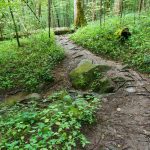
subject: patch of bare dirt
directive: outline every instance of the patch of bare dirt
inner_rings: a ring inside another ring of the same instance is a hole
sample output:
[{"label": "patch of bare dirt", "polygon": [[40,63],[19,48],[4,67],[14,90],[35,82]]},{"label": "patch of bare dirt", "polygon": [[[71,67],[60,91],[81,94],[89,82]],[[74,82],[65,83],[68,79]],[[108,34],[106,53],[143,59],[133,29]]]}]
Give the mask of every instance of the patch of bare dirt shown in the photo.
[{"label": "patch of bare dirt", "polygon": [[71,89],[71,85],[69,81],[68,74],[71,70],[75,68],[82,60],[86,59],[90,60],[95,64],[107,65],[113,68],[107,73],[111,77],[122,77],[126,79],[124,82],[118,84],[118,88],[116,89],[115,93],[106,95],[102,98],[102,106],[99,110],[97,114],[97,123],[93,126],[84,128],[84,132],[87,136],[91,143],[84,150],[150,150],[150,79],[145,76],[140,74],[136,72],[131,69],[128,69],[120,63],[114,62],[115,61],[106,60],[93,54],[87,50],[75,44],[69,40],[67,36],[57,36],[57,42],[65,49],[66,53],[66,58],[58,67],[54,72],[56,80],[53,87],[47,91],[47,95],[54,90],[58,90],[62,88]]}]

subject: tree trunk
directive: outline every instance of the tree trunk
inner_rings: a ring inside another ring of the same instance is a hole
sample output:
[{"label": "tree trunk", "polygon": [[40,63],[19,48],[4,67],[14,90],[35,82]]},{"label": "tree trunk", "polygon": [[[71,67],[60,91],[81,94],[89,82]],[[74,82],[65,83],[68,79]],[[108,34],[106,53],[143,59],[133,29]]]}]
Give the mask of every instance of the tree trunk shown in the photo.
[{"label": "tree trunk", "polygon": [[40,24],[40,20],[36,14],[36,12],[34,12],[34,11],[30,6],[26,0],[23,0],[23,1],[27,6],[36,18]]},{"label": "tree trunk", "polygon": [[139,3],[139,13],[141,13],[141,12],[144,7],[144,0],[140,0]]},{"label": "tree trunk", "polygon": [[100,0],[100,25],[102,25],[102,0]]},{"label": "tree trunk", "polygon": [[16,38],[18,46],[18,47],[22,46],[20,44],[18,32],[17,24],[16,24],[13,12],[13,9],[12,11],[10,0],[8,0],[10,13],[13,21],[15,32],[16,34]]},{"label": "tree trunk", "polygon": [[48,25],[49,31],[48,35],[49,33],[49,37],[50,39],[50,34],[51,22],[51,0],[48,0]]},{"label": "tree trunk", "polygon": [[114,14],[119,15],[121,13],[122,9],[122,4],[123,0],[115,0],[114,3]]},{"label": "tree trunk", "polygon": [[69,10],[70,11],[69,9],[70,5],[70,1],[66,2],[66,26],[69,27],[70,25]]},{"label": "tree trunk", "polygon": [[39,0],[38,9],[38,13],[39,19],[41,16],[42,5],[41,0]]},{"label": "tree trunk", "polygon": [[87,24],[85,17],[82,3],[84,1],[80,0],[74,0],[74,16],[75,26],[76,28],[84,26]]},{"label": "tree trunk", "polygon": [[96,19],[96,7],[95,9],[96,5],[96,0],[94,0],[92,1],[93,7],[92,16],[92,20],[95,21]]}]

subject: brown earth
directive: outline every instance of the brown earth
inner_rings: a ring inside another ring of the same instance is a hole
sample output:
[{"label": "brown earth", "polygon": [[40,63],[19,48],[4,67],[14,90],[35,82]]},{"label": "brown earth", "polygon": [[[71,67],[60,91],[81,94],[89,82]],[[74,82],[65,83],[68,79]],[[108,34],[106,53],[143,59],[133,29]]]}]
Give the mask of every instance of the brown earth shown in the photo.
[{"label": "brown earth", "polygon": [[101,107],[97,113],[97,123],[91,126],[92,127],[86,126],[83,131],[91,143],[84,149],[87,150],[150,150],[150,79],[147,77],[136,72],[131,69],[126,69],[126,67],[120,63],[104,59],[93,54],[87,50],[75,44],[69,40],[67,36],[57,36],[57,42],[65,49],[66,53],[66,58],[57,68],[54,73],[56,80],[53,87],[51,88],[44,94],[45,96],[49,94],[53,91],[63,89],[61,88],[72,89],[70,81],[69,83],[68,73],[78,65],[82,60],[86,59],[90,60],[95,64],[107,65],[113,67],[108,73],[109,77],[122,77],[126,79],[124,82],[118,83],[118,87],[114,93],[103,96],[102,101]]}]

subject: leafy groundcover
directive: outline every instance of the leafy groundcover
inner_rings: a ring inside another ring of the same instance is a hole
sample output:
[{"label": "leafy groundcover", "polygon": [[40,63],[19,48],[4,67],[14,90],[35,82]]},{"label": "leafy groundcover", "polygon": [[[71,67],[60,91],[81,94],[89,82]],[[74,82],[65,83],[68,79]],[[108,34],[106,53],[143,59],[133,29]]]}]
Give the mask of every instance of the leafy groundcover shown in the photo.
[{"label": "leafy groundcover", "polygon": [[36,100],[32,99],[28,100],[25,100],[10,107],[6,106],[1,106],[0,113],[0,149],[5,150],[25,150],[23,149],[31,150],[35,150],[39,149],[44,150],[70,150],[76,148],[78,143],[82,148],[88,143],[89,143],[85,136],[82,134],[81,129],[84,125],[93,123],[95,120],[95,113],[97,109],[100,104],[100,100],[96,98],[92,95],[86,95],[82,96],[80,95],[73,97],[65,91],[61,91],[50,96],[46,99]]},{"label": "leafy groundcover", "polygon": [[53,82],[52,70],[54,69],[55,65],[59,63],[64,57],[64,52],[60,47],[56,45],[55,38],[53,33],[51,33],[51,39],[49,40],[47,32],[43,31],[41,31],[41,33],[36,34],[29,37],[20,39],[21,43],[21,47],[17,47],[16,42],[14,39],[12,40],[0,42],[0,93],[5,92],[9,90],[16,89],[23,89],[27,91],[35,91],[39,89],[45,83],[49,82],[49,83]]}]

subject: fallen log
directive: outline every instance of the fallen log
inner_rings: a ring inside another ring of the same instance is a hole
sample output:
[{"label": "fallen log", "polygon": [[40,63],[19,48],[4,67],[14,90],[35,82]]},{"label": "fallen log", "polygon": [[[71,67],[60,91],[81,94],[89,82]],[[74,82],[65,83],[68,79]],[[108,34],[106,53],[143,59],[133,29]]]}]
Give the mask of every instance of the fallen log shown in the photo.
[{"label": "fallen log", "polygon": [[[39,33],[41,30],[33,30],[35,31],[25,32],[19,32],[18,34],[19,38],[26,37],[30,36],[30,35]],[[3,37],[0,37],[0,41],[9,40],[15,38],[16,38],[16,34],[14,33],[12,33],[8,35],[3,35]]]},{"label": "fallen log", "polygon": [[[75,31],[76,30],[72,29],[66,27],[63,27],[59,28],[55,28],[51,29],[53,30],[55,35],[59,35],[68,34],[74,33]],[[42,31],[40,30],[33,30],[35,31],[25,32],[20,32],[18,33],[19,37],[19,38],[26,37],[30,36],[30,35],[39,33]],[[9,40],[13,38],[16,38],[16,34],[14,33],[13,33],[9,35],[3,35],[3,37],[0,37],[0,41]]]},{"label": "fallen log", "polygon": [[72,29],[66,27],[62,27],[60,28],[54,28],[53,30],[55,34],[56,35],[60,35],[74,33],[75,31],[76,30]]}]

